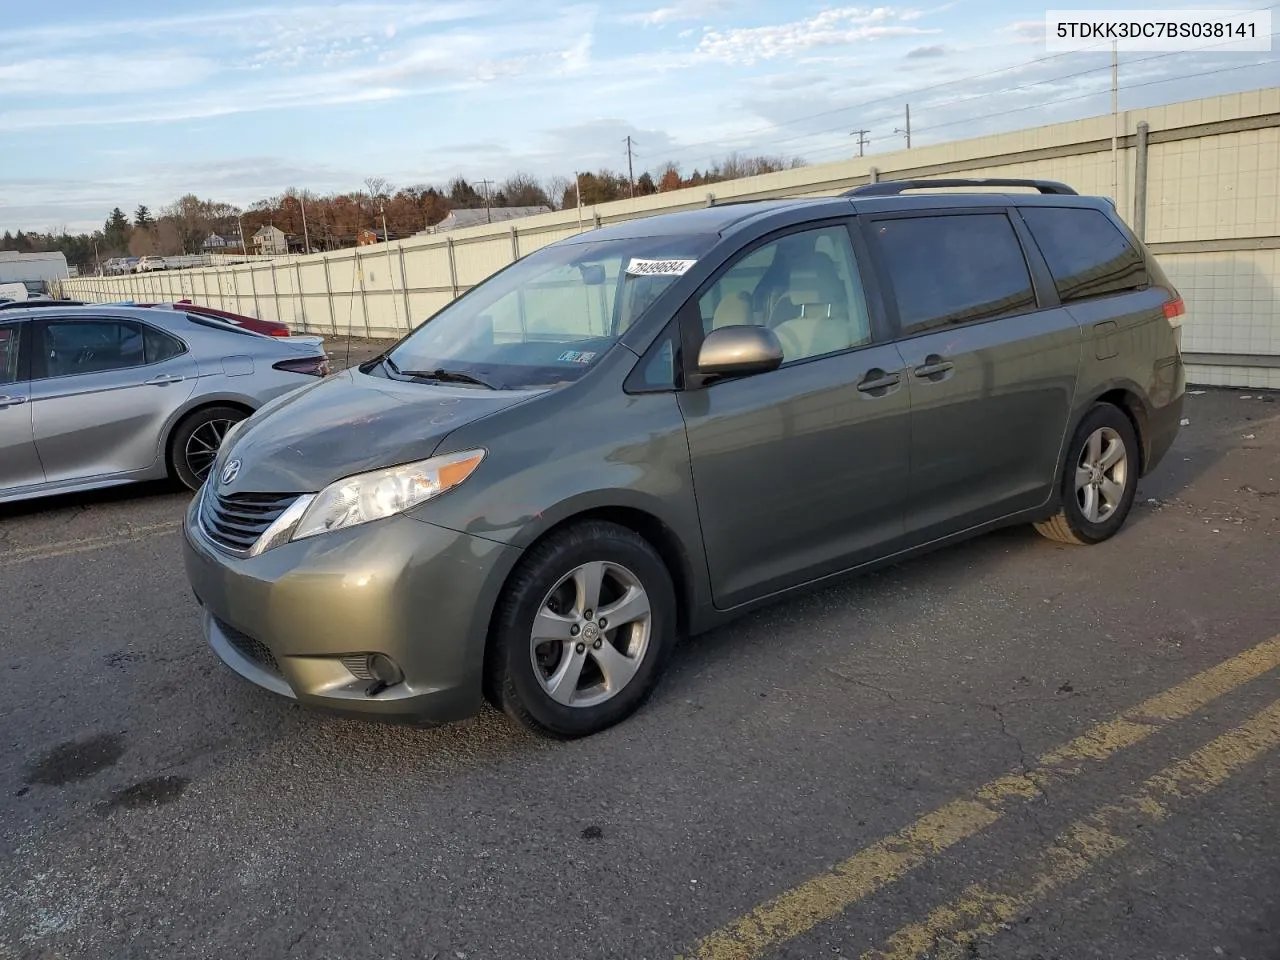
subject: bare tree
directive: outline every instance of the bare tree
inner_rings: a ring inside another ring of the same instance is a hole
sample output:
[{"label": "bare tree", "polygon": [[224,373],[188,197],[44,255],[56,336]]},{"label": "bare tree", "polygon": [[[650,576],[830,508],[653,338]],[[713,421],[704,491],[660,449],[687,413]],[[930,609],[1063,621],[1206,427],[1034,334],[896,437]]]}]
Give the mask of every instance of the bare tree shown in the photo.
[{"label": "bare tree", "polygon": [[545,183],[544,192],[548,198],[550,205],[554,208],[563,206],[565,196],[573,187],[573,182],[569,177],[558,175],[549,178]]}]

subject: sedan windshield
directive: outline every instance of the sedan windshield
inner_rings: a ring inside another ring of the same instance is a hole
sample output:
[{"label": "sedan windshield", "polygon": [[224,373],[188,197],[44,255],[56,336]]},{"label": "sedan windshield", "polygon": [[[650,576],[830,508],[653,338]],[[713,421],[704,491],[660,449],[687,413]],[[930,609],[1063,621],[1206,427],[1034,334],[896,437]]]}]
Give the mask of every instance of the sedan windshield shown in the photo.
[{"label": "sedan windshield", "polygon": [[391,375],[509,388],[559,384],[577,379],[601,357],[667,287],[674,283],[716,241],[713,235],[616,239],[550,247],[537,251],[481,284],[434,316],[388,354]]}]

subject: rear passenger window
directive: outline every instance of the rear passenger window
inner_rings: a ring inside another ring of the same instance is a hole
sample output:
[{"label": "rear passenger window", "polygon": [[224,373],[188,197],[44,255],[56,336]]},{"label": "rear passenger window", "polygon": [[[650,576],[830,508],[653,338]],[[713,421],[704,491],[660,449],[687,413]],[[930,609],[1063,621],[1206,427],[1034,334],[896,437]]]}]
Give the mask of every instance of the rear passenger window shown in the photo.
[{"label": "rear passenger window", "polygon": [[1119,229],[1100,210],[1053,207],[1024,207],[1021,212],[1050,269],[1061,300],[1067,302],[1143,288],[1149,284],[1144,259]]},{"label": "rear passenger window", "polygon": [[874,221],[873,232],[892,286],[904,334],[912,334],[939,327],[995,318],[1036,308],[1031,278],[1015,231],[1006,214],[983,214],[916,217]]},{"label": "rear passenger window", "polygon": [[165,361],[186,351],[182,342],[166,333],[149,326],[144,325],[143,330],[146,364]]}]

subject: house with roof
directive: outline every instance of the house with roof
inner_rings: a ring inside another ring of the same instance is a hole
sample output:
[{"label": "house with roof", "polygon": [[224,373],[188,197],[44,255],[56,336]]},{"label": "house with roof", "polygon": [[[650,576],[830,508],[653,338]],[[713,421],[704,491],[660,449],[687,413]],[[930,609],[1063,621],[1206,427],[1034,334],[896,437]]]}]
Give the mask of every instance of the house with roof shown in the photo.
[{"label": "house with roof", "polygon": [[254,234],[252,240],[255,252],[260,255],[281,256],[288,254],[288,239],[285,233],[278,228],[271,224],[260,227]]},{"label": "house with roof", "polygon": [[231,242],[215,233],[208,236],[202,243],[202,249],[211,252],[221,251],[226,249],[231,246]]}]

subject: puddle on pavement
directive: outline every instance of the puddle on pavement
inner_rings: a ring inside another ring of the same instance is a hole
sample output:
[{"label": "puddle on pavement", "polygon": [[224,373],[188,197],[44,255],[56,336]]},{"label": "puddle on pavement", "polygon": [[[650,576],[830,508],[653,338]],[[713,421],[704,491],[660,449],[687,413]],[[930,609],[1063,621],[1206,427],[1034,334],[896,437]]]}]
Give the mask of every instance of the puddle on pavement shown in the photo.
[{"label": "puddle on pavement", "polygon": [[24,783],[58,786],[87,779],[117,763],[125,752],[125,739],[123,734],[102,734],[82,740],[69,741],[54,748],[38,759],[28,764]]}]

